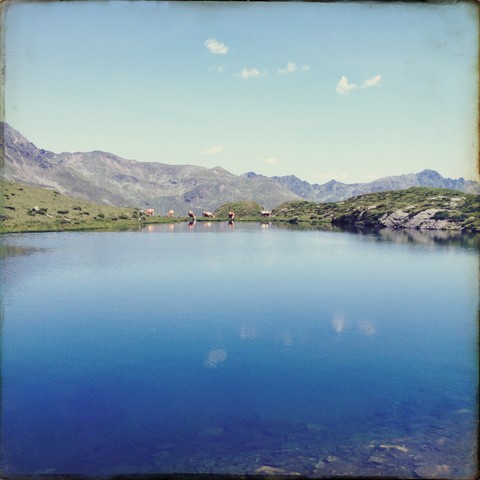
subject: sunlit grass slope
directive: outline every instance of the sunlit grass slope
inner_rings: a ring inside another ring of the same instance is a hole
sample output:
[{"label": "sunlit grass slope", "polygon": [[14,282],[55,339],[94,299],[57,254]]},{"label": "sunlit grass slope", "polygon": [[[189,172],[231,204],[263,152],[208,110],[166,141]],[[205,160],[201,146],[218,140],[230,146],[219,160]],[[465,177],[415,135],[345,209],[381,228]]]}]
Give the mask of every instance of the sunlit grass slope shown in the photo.
[{"label": "sunlit grass slope", "polygon": [[76,198],[63,195],[57,191],[27,186],[20,184],[1,181],[0,186],[1,195],[0,208],[0,232],[7,232],[50,231],[60,230],[105,229],[139,228],[143,221],[142,216],[137,209],[99,205]]}]

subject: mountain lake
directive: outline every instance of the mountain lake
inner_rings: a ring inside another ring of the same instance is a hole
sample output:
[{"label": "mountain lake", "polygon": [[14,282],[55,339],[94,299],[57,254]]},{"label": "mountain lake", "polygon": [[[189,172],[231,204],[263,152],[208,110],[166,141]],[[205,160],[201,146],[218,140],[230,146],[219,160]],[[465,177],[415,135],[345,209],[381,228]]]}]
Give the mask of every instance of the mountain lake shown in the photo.
[{"label": "mountain lake", "polygon": [[376,233],[305,230],[277,226],[273,224],[200,222],[193,224],[152,225],[136,231],[9,234],[1,238],[2,300],[1,347],[1,474],[6,475],[182,473],[330,476],[389,476],[404,478],[472,478],[477,471],[478,379],[478,236],[418,231],[383,231]]}]

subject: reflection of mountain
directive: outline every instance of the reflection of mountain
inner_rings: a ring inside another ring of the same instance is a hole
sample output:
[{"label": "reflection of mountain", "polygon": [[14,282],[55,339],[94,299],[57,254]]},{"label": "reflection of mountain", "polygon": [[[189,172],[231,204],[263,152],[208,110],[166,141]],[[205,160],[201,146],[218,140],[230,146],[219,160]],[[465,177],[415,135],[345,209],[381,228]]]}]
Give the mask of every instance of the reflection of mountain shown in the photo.
[{"label": "reflection of mountain", "polygon": [[379,239],[395,243],[410,244],[415,244],[429,246],[460,246],[480,250],[480,239],[478,234],[471,234],[454,231],[429,231],[407,230],[397,230],[383,229],[377,233]]},{"label": "reflection of mountain", "polygon": [[[0,266],[1,278],[4,284],[2,288],[8,288],[25,281],[25,279],[30,277],[32,273],[30,260],[28,257],[35,255],[41,255],[48,250],[43,248],[19,245],[9,245],[7,242],[0,244]],[[12,261],[12,257],[20,257]],[[0,309],[2,299],[0,297]]]}]

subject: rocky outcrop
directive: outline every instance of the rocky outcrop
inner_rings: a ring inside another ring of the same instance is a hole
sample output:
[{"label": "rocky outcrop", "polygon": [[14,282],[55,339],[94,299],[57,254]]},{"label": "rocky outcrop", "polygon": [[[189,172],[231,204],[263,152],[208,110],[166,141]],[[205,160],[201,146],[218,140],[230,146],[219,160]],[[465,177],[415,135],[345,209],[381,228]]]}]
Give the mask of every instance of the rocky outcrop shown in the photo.
[{"label": "rocky outcrop", "polygon": [[351,228],[383,229],[436,230],[471,232],[480,232],[480,195],[462,194],[450,189],[423,187],[413,187],[408,189],[362,195],[344,201],[332,203],[319,203],[303,201],[286,202],[273,210],[273,217],[278,220],[293,223],[307,223],[314,225],[326,227],[330,225]]},{"label": "rocky outcrop", "polygon": [[436,219],[435,215],[442,210],[436,209],[427,209],[413,215],[403,211],[404,210],[398,210],[390,214],[385,214],[378,220],[381,226],[394,229],[406,229],[429,230],[461,230],[462,226],[461,223],[448,219]]}]

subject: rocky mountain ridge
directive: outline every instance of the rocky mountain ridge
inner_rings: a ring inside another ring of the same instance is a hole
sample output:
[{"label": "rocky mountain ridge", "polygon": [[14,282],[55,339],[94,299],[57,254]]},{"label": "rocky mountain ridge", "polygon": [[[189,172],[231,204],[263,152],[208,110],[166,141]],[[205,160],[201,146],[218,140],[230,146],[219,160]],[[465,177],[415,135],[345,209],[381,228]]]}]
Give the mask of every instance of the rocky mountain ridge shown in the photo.
[{"label": "rocky mountain ridge", "polygon": [[[365,194],[385,191],[406,189],[411,187],[422,186],[457,190],[467,193],[480,194],[480,183],[462,178],[456,179],[445,178],[436,171],[430,169],[426,169],[420,172],[407,174],[396,176],[389,176],[366,183],[362,183],[346,184],[332,179],[324,184],[311,184],[293,175],[271,177],[276,181],[300,197],[307,200],[319,202],[332,202],[339,201]],[[254,178],[258,176],[254,172],[250,172],[246,175],[250,178]]]},{"label": "rocky mountain ridge", "polygon": [[110,153],[101,151],[69,153],[65,152],[57,154],[37,147],[26,139],[21,133],[4,123],[2,129],[4,166],[3,171],[3,178],[8,181],[17,182],[32,186],[56,189],[61,193],[102,204],[143,208],[153,208],[160,213],[173,209],[182,215],[189,210],[200,212],[204,210],[213,210],[222,204],[243,199],[250,199],[270,209],[283,201],[299,198],[294,194],[270,178],[247,179],[233,174],[220,167],[211,168],[189,165],[174,165],[152,162],[142,162],[127,160]]}]

